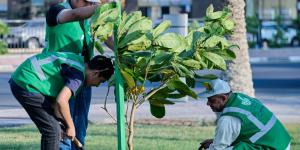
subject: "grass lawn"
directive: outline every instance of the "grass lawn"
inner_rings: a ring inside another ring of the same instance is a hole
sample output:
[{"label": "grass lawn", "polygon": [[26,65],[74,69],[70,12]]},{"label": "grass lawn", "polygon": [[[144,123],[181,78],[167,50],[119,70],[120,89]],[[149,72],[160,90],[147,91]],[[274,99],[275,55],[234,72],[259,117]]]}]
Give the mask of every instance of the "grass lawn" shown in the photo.
[{"label": "grass lawn", "polygon": [[[200,142],[205,139],[213,137],[214,131],[214,126],[184,126],[150,125],[136,125],[135,137],[134,138],[135,149],[140,150],[196,150]],[[40,141],[40,136],[37,130],[34,126],[21,126],[23,127],[0,128],[0,150],[35,150],[39,149]],[[90,125],[88,131],[88,135],[86,141],[86,150],[116,150],[117,148],[116,128],[115,125],[110,125],[99,124],[95,125]],[[300,129],[299,124],[287,124],[286,126],[293,138],[292,141],[292,145],[291,149],[300,149]]]}]

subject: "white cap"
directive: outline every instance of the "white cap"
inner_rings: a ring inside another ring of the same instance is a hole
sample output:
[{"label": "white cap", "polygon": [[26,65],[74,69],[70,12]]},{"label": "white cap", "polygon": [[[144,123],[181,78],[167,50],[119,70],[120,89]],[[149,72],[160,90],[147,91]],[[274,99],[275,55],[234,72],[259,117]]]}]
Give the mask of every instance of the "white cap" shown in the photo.
[{"label": "white cap", "polygon": [[226,81],[219,79],[214,79],[216,80],[212,80],[208,82],[205,82],[204,85],[206,88],[206,90],[205,91],[198,94],[199,97],[202,98],[207,98],[215,95],[228,93],[232,90],[231,89],[229,85]]}]

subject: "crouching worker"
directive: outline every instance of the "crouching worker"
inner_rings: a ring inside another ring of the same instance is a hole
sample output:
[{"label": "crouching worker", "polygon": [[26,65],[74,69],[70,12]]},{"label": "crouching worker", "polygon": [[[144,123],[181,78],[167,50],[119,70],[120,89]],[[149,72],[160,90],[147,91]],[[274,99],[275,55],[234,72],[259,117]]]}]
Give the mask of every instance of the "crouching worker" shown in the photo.
[{"label": "crouching worker", "polygon": [[207,90],[197,96],[208,99],[207,104],[215,112],[220,113],[220,116],[218,120],[214,139],[208,139],[201,143],[199,150],[203,148],[209,150],[232,150],[230,149],[239,150],[286,150],[290,150],[290,142],[291,138],[284,127],[271,111],[266,108],[261,102],[256,99],[241,93],[232,93],[228,83],[220,79],[216,79],[206,83]]},{"label": "crouching worker", "polygon": [[71,139],[74,139],[75,135],[75,130],[72,118],[71,118],[69,106],[68,102],[70,98],[78,93],[83,86],[96,86],[108,80],[113,74],[114,70],[111,59],[101,56],[95,56],[91,61],[84,63],[84,57],[72,53],[52,52],[44,53],[38,54],[28,59],[20,65],[14,73],[9,81],[12,93],[19,102],[24,108],[41,133],[41,150],[58,150],[59,148],[61,129],[59,123],[56,119],[53,106],[57,106],[57,109],[66,125],[66,136]]}]

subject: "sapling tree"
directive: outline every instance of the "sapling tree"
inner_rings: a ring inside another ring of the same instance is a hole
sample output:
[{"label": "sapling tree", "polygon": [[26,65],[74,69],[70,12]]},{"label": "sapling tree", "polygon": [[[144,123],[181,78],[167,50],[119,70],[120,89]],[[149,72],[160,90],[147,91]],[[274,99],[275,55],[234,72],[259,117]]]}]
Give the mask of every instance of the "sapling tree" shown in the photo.
[{"label": "sapling tree", "polygon": [[[163,118],[166,112],[165,105],[170,105],[175,103],[170,99],[178,99],[187,96],[197,100],[197,96],[193,89],[197,78],[205,78],[196,73],[196,71],[206,69],[215,69],[226,70],[226,60],[231,60],[235,58],[235,54],[230,50],[234,46],[226,39],[226,35],[230,34],[234,26],[230,18],[230,13],[226,10],[214,12],[211,5],[207,10],[204,25],[192,31],[185,37],[175,33],[169,33],[165,32],[171,25],[170,21],[164,21],[155,27],[153,27],[152,21],[148,18],[141,15],[139,11],[129,13],[123,12],[117,33],[117,44],[118,50],[115,59],[115,63],[117,63],[124,80],[125,100],[129,103],[131,108],[126,109],[127,131],[127,144],[129,149],[133,150],[133,139],[135,114],[138,108],[145,103],[149,104],[151,113],[155,118]],[[96,13],[92,18],[92,31],[95,42],[95,46],[99,52],[103,53],[103,49],[100,43],[104,41],[112,34],[113,24],[117,22],[118,18],[117,10],[113,7],[113,4],[106,4],[97,9]],[[144,89],[147,82],[155,83],[151,89]],[[186,78],[186,83],[181,81],[180,78]],[[113,78],[110,84],[113,85]]]}]

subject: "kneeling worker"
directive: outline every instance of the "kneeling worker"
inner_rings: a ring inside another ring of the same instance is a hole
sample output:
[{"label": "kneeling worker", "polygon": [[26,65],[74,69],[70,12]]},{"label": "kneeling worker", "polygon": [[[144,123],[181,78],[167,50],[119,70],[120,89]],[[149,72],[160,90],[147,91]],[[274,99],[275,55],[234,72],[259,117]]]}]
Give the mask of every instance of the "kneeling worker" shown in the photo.
[{"label": "kneeling worker", "polygon": [[80,90],[82,88],[86,86],[97,86],[110,78],[114,72],[113,64],[110,59],[103,56],[95,56],[92,60],[85,63],[83,57],[72,53],[54,52],[48,52],[35,55],[23,62],[12,75],[11,79],[9,81],[12,93],[19,102],[24,108],[39,130],[42,136],[41,141],[41,150],[58,150],[59,148],[61,128],[55,114],[54,109],[57,109],[66,125],[66,136],[73,140],[75,136],[75,128],[71,116],[68,102],[71,97],[76,95]]},{"label": "kneeling worker", "polygon": [[215,112],[220,113],[220,116],[218,120],[214,139],[208,139],[201,143],[199,150],[203,148],[210,150],[227,150],[231,149],[238,150],[257,150],[261,149],[284,150],[290,150],[290,144],[291,138],[287,131],[284,127],[271,111],[266,108],[261,102],[256,99],[241,93],[232,93],[228,83],[219,79],[212,80],[206,84],[206,90],[197,96],[208,99],[207,104]]}]

